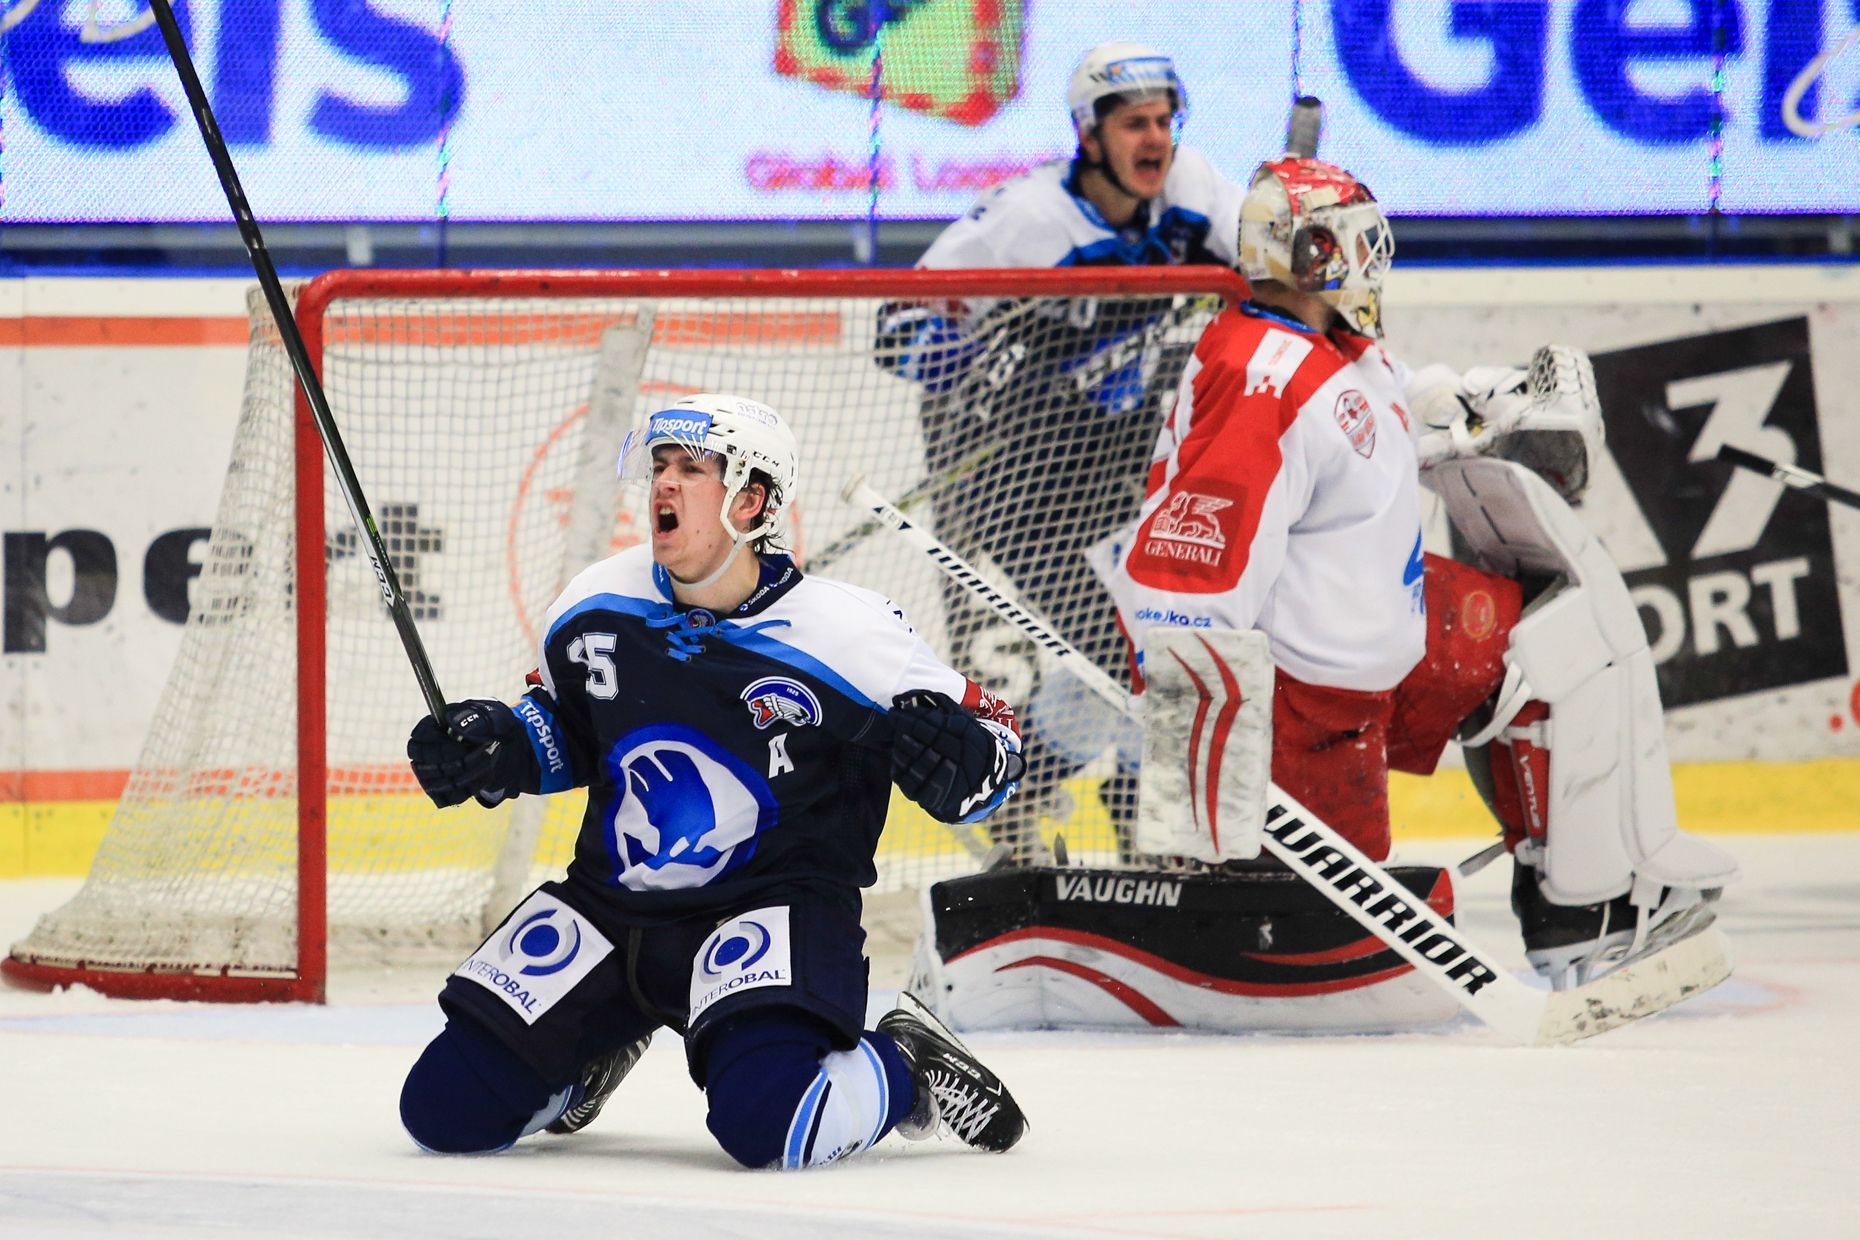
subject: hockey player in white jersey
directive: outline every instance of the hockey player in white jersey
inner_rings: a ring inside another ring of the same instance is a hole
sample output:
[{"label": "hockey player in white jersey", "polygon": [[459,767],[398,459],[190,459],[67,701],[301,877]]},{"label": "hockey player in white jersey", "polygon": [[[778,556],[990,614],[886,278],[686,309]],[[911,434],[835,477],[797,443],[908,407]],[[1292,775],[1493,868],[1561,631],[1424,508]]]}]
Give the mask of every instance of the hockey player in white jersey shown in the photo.
[{"label": "hockey player in white jersey", "polygon": [[[1106,670],[1119,675],[1122,659],[1108,601],[1082,550],[1129,517],[1139,501],[1143,463],[1187,346],[1150,346],[1081,389],[1069,380],[1122,343],[1159,327],[1155,302],[1103,298],[1085,322],[1056,317],[1060,308],[984,299],[953,305],[892,304],[880,309],[879,362],[924,387],[922,412],[929,476],[954,478],[938,498],[938,534],[966,554],[986,556],[1058,629]],[[929,246],[917,266],[936,269],[1233,264],[1242,189],[1219,175],[1202,155],[1178,140],[1189,113],[1188,91],[1169,56],[1145,45],[1119,41],[1095,46],[1080,59],[1069,81],[1066,104],[1078,147],[1073,157],[1049,162],[988,190]],[[1024,721],[1033,776],[1011,819],[1021,824],[1019,847],[1040,851],[1025,819],[1074,767],[1042,725],[1068,712],[1043,710],[1030,699]],[[1125,773],[1108,780],[1101,791],[1117,822],[1130,816],[1135,784]],[[975,629],[977,645],[996,626],[975,616],[956,630]],[[1054,447],[1074,443],[1083,459],[1069,460]],[[952,593],[950,607],[965,614],[968,603]],[[1105,478],[1128,481],[1106,491]]]},{"label": "hockey player in white jersey", "polygon": [[883,597],[801,572],[779,548],[781,505],[796,489],[796,441],[775,410],[740,396],[698,395],[655,413],[622,452],[622,472],[649,484],[651,539],[582,571],[549,610],[537,685],[511,705],[493,699],[461,702],[415,726],[407,748],[417,779],[439,806],[587,788],[587,808],[565,880],[543,883],[447,981],[439,999],[448,1023],[411,1068],[401,1095],[402,1121],[420,1147],[443,1153],[495,1152],[537,1132],[572,1133],[589,1123],[662,1026],[682,1036],[692,1078],[707,1094],[709,1128],[724,1150],[743,1165],[794,1168],[827,1164],[870,1146],[891,1130],[918,1139],[944,1128],[975,1148],[1001,1152],[1019,1141],[1027,1123],[1001,1082],[909,995],[873,1029],[864,1029],[867,992],[859,888],[870,884],[892,782],[941,821],[978,822],[1012,794],[1023,767],[1012,710],[939,660]]},{"label": "hockey player in white jersey", "polygon": [[[1340,167],[1289,155],[1257,169],[1242,211],[1239,266],[1254,286],[1253,301],[1225,312],[1202,335],[1155,449],[1147,499],[1120,551],[1112,589],[1135,651],[1156,625],[1264,630],[1276,668],[1271,723],[1271,779],[1378,861],[1389,855],[1388,768],[1428,774],[1456,735],[1516,861],[1512,896],[1532,963],[1561,988],[1708,925],[1713,899],[1738,870],[1723,851],[1678,829],[1651,653],[1618,569],[1565,503],[1579,493],[1602,434],[1588,358],[1568,347],[1541,349],[1529,370],[1410,371],[1381,348],[1381,289],[1394,241],[1374,195]],[[1443,499],[1470,562],[1423,555],[1416,471]]]}]

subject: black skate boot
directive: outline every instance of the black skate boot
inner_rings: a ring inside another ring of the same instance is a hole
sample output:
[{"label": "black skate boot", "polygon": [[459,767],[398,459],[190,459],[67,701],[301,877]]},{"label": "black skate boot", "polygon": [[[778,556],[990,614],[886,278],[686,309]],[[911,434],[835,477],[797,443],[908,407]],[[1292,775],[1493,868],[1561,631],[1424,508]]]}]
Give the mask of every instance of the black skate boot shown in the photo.
[{"label": "black skate boot", "polygon": [[1535,867],[1521,862],[1514,867],[1511,902],[1520,924],[1528,962],[1558,990],[1570,989],[1704,930],[1715,921],[1715,903],[1723,888],[1662,887],[1654,905],[1645,909],[1633,903],[1633,890],[1606,902],[1573,906],[1554,903],[1543,894]]},{"label": "black skate boot", "polygon": [[574,1133],[588,1125],[598,1114],[608,1098],[638,1061],[649,1045],[651,1038],[649,1033],[643,1038],[593,1060],[583,1070],[581,1095],[555,1120],[546,1126],[545,1131],[558,1134]]},{"label": "black skate boot", "polygon": [[892,1036],[910,1066],[917,1093],[912,1111],[895,1129],[909,1140],[922,1140],[934,1134],[940,1123],[969,1146],[992,1152],[1005,1152],[1020,1140],[1028,1127],[1025,1116],[998,1076],[977,1061],[957,1037],[908,992],[902,992],[897,1007],[878,1022],[878,1029]]}]

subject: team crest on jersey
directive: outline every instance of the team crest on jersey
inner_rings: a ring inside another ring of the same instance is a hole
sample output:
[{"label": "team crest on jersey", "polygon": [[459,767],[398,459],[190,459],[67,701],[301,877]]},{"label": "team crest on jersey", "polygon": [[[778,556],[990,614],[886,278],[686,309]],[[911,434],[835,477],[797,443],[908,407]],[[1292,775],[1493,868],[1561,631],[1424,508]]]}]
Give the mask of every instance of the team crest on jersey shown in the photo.
[{"label": "team crest on jersey", "polygon": [[1351,389],[1339,395],[1334,412],[1337,423],[1348,439],[1354,451],[1366,459],[1372,455],[1375,446],[1376,428],[1374,413],[1369,401],[1359,390]]},{"label": "team crest on jersey", "polygon": [[739,868],[753,856],[760,833],[775,824],[779,806],[763,773],[697,730],[673,723],[641,728],[617,741],[606,758],[606,770],[616,790],[605,810],[604,836],[613,866],[612,882],[632,890],[665,890],[703,886]]},{"label": "team crest on jersey", "polygon": [[779,723],[801,726],[819,724],[823,715],[817,697],[805,686],[794,680],[783,677],[767,677],[754,682],[743,691],[739,698],[747,705],[757,729],[765,729]]}]

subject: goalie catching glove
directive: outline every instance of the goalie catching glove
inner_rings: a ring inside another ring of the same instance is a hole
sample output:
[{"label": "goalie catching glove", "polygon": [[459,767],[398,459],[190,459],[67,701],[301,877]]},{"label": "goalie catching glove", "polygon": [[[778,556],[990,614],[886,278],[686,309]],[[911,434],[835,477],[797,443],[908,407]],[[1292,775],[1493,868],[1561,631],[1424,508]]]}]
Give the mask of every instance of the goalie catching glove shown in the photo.
[{"label": "goalie catching glove", "polygon": [[891,756],[892,778],[899,789],[938,820],[948,823],[976,822],[985,817],[1011,794],[1027,765],[1004,732],[980,720],[941,692],[918,690],[895,697],[889,716],[894,728]]},{"label": "goalie catching glove", "polygon": [[500,701],[477,699],[447,705],[445,727],[430,715],[422,717],[413,727],[406,749],[415,776],[436,806],[443,808],[457,805],[472,797],[488,808],[522,791],[533,790],[535,761],[527,739],[527,730],[512,708]]},{"label": "goalie catching glove", "polygon": [[1536,351],[1527,370],[1479,366],[1460,375],[1444,365],[1427,366],[1415,374],[1408,387],[1411,408],[1421,423],[1415,449],[1424,473],[1441,461],[1491,455],[1516,461],[1544,478],[1566,501],[1575,502],[1586,491],[1591,465],[1603,447],[1604,434],[1601,408],[1590,360],[1582,350],[1553,344]]}]

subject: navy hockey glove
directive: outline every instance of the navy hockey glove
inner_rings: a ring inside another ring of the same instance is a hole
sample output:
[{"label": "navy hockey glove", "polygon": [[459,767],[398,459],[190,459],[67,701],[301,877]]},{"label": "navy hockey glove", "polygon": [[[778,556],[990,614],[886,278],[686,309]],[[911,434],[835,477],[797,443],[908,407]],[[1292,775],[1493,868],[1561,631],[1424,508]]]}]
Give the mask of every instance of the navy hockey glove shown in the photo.
[{"label": "navy hockey glove", "polygon": [[449,807],[474,797],[489,808],[533,782],[534,759],[523,724],[509,706],[499,701],[477,699],[447,705],[446,717],[457,740],[430,715],[422,717],[413,728],[407,746],[407,754],[417,780],[438,807]]},{"label": "navy hockey glove", "polygon": [[941,822],[956,823],[982,817],[1004,787],[1020,779],[1026,762],[993,731],[943,693],[919,689],[896,697],[889,717],[893,725],[892,777],[899,789]]}]

